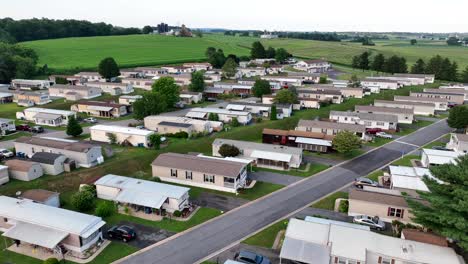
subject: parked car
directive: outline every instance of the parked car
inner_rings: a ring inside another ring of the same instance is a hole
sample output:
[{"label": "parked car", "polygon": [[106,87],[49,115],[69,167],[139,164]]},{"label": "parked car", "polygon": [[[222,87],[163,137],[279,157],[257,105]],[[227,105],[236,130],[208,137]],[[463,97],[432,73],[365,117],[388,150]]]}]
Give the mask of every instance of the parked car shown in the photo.
[{"label": "parked car", "polygon": [[259,255],[253,252],[242,250],[235,256],[235,260],[243,263],[256,264],[271,264],[270,260],[267,258],[261,255]]},{"label": "parked car", "polygon": [[31,127],[30,126],[25,124],[20,124],[22,125],[17,125],[16,128],[17,131],[30,131],[31,129]]},{"label": "parked car", "polygon": [[35,126],[31,128],[31,132],[36,133],[42,133],[44,132],[44,128],[40,126]]},{"label": "parked car", "polygon": [[448,151],[452,151],[452,150],[447,148],[443,146],[433,146],[432,149],[437,150]]},{"label": "parked car", "polygon": [[365,186],[378,187],[379,185],[378,183],[374,181],[367,178],[361,177],[357,178],[356,178],[354,182],[354,186],[355,186],[359,188],[363,188],[363,186]]},{"label": "parked car", "polygon": [[139,125],[134,128],[141,129],[145,129],[144,125]]},{"label": "parked car", "polygon": [[366,215],[358,215],[353,217],[353,223],[355,223],[368,226],[373,229],[376,229],[380,231],[385,230],[385,223],[376,216],[375,217],[371,217]]},{"label": "parked car", "polygon": [[12,151],[5,149],[0,149],[0,156],[4,157],[5,158],[9,158],[14,157],[14,153]]},{"label": "parked car", "polygon": [[88,118],[83,119],[84,122],[87,123],[97,123],[97,122],[96,118],[90,117]]},{"label": "parked car", "polygon": [[378,128],[368,128],[367,130],[366,128],[366,133],[369,134],[373,135],[379,132],[382,132],[382,129]]},{"label": "parked car", "polygon": [[392,139],[393,137],[392,135],[384,132],[378,132],[374,135],[377,137],[388,139]]},{"label": "parked car", "polygon": [[121,226],[114,226],[110,228],[107,232],[107,234],[109,237],[110,238],[120,239],[124,242],[126,242],[136,238],[136,233],[133,228],[123,225]]}]

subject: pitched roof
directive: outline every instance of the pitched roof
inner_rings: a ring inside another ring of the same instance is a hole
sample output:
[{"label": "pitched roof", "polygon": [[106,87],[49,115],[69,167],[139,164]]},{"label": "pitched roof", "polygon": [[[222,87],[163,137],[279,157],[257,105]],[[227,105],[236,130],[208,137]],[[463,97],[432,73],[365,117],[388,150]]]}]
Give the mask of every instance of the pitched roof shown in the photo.
[{"label": "pitched roof", "polygon": [[213,146],[220,146],[224,144],[233,145],[241,149],[251,149],[255,151],[260,151],[272,153],[286,154],[290,154],[301,155],[302,153],[302,148],[292,147],[282,146],[270,144],[259,143],[247,141],[234,140],[218,138],[213,141]]},{"label": "pitched roof", "polygon": [[349,199],[356,200],[386,205],[390,205],[404,207],[409,207],[405,199],[402,195],[397,195],[388,193],[369,191],[352,188],[349,194]]},{"label": "pitched roof", "polygon": [[31,161],[32,161],[44,164],[48,164],[53,165],[55,162],[55,160],[64,155],[47,152],[37,152],[31,157]]},{"label": "pitched roof", "polygon": [[405,229],[407,228],[403,229],[401,233],[402,237],[406,240],[410,240],[424,243],[431,244],[444,247],[448,247],[448,243],[446,238],[429,232],[424,232],[420,230],[414,229]]},{"label": "pitched roof", "polygon": [[232,177],[237,177],[242,169],[246,165],[243,163],[231,161],[214,159],[207,158],[190,155],[174,153],[165,153],[159,155],[152,163],[152,165],[157,166],[170,167],[170,168],[201,172]]},{"label": "pitched roof", "polygon": [[112,102],[93,101],[92,101],[81,101],[76,104],[78,105],[97,106],[111,107],[118,108],[119,108],[126,105],[120,104],[119,104]]},{"label": "pitched roof", "polygon": [[95,87],[91,87],[80,85],[82,86],[76,85],[69,85],[55,84],[49,88],[49,90],[54,89],[61,89],[74,90],[78,90],[87,91]]},{"label": "pitched roof", "polygon": [[8,166],[9,170],[27,172],[33,165],[38,164],[38,163],[31,161],[15,159],[10,159],[12,160],[7,160],[5,163],[6,166]]},{"label": "pitched roof", "polygon": [[424,102],[447,102],[451,101],[449,99],[441,98],[420,97],[413,96],[394,96],[394,100],[397,101],[414,101],[419,102],[417,101]]},{"label": "pitched roof", "polygon": [[32,200],[38,202],[44,202],[48,200],[50,198],[54,196],[58,195],[58,193],[42,189],[31,189],[24,192],[19,196],[22,198]]},{"label": "pitched roof", "polygon": [[434,104],[430,103],[414,102],[407,102],[399,101],[381,100],[374,100],[374,104],[379,103],[389,104],[400,105],[407,105],[412,106],[410,105],[419,106],[423,106],[434,107]]},{"label": "pitched roof", "polygon": [[454,137],[455,135],[456,137],[459,141],[465,142],[468,142],[468,134],[453,133]]},{"label": "pitched roof", "polygon": [[263,134],[271,135],[284,136],[293,136],[306,138],[325,139],[329,140],[333,139],[333,136],[324,134],[322,133],[311,132],[295,130],[288,130],[272,129],[264,128],[263,130]]},{"label": "pitched roof", "polygon": [[324,121],[314,120],[309,120],[301,119],[298,124],[298,127],[307,127],[324,128],[331,129],[346,130],[355,132],[359,132],[363,133],[366,132],[366,128],[364,125],[352,124],[341,123]]},{"label": "pitched roof", "polygon": [[17,139],[16,138],[15,143],[22,143],[31,145],[35,145],[48,147],[52,148],[61,149],[79,152],[86,152],[90,149],[94,147],[98,147],[99,146],[87,143],[76,141],[70,141],[58,139],[45,138],[35,137],[21,137]]},{"label": "pitched roof", "polygon": [[383,114],[365,113],[352,112],[344,111],[330,111],[330,116],[334,115],[343,116],[357,117],[362,120],[382,121],[387,122],[394,122],[394,123],[398,122],[398,117],[394,115]]},{"label": "pitched roof", "polygon": [[388,107],[372,106],[360,105],[356,105],[355,107],[355,111],[377,112],[393,113],[410,114],[414,114],[414,110],[409,108],[402,108]]}]

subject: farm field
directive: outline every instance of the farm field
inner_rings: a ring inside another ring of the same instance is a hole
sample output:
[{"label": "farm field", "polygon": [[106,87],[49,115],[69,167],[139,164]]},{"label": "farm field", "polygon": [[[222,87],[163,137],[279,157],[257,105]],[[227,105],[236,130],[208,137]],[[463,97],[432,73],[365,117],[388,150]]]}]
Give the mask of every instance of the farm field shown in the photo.
[{"label": "farm field", "polygon": [[[205,34],[203,38],[177,38],[169,36],[149,35],[140,35],[70,38],[24,42],[20,44],[35,49],[40,57],[39,65],[44,64],[57,71],[77,71],[81,69],[94,69],[103,57],[111,56],[115,58],[121,67],[143,66],[167,64],[174,64],[191,61],[200,61],[205,59],[204,53],[207,47],[211,46],[223,49],[225,54],[248,55],[251,43],[260,39],[252,37],[236,37],[217,34]],[[442,41],[430,41],[418,40],[418,44],[411,46],[408,40],[375,40],[375,46],[363,46],[359,43],[344,42],[332,42],[292,39],[261,40],[265,46],[280,47],[285,48],[295,56],[306,58],[323,58],[342,65],[350,65],[353,56],[367,50],[374,53],[381,52],[388,56],[395,55],[403,56],[407,58],[409,65],[413,64],[418,58],[428,59],[432,56],[438,54],[456,61],[461,68],[468,66],[468,47],[458,47],[448,46]]]}]

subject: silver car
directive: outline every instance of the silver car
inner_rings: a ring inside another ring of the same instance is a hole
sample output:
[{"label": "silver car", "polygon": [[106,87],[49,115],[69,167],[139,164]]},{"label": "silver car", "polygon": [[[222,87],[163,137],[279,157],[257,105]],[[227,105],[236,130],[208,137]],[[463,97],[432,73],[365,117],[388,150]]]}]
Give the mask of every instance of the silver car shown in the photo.
[{"label": "silver car", "polygon": [[385,223],[376,216],[375,217],[371,217],[366,215],[358,215],[353,218],[353,222],[357,224],[369,226],[370,228],[375,229],[380,231],[385,230]]}]

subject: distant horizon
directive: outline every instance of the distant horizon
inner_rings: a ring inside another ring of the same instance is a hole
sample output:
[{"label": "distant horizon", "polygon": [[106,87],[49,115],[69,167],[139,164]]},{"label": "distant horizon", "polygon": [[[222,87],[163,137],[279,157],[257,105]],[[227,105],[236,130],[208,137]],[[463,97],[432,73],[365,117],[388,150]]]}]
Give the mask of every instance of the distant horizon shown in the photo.
[{"label": "distant horizon", "polygon": [[443,2],[439,0],[405,0],[381,1],[377,3],[373,0],[331,0],[324,2],[305,0],[296,0],[289,3],[261,0],[254,1],[244,0],[239,0],[234,4],[220,2],[213,0],[204,0],[200,2],[181,0],[175,5],[168,4],[162,5],[156,1],[146,0],[131,1],[127,0],[103,0],[99,1],[83,0],[72,4],[73,8],[59,0],[16,0],[3,2],[0,11],[0,17],[10,17],[16,20],[33,18],[68,19],[87,20],[93,22],[102,22],[123,27],[136,27],[141,28],[146,25],[156,25],[161,22],[176,26],[184,24],[190,28],[211,28],[231,30],[253,30],[309,32],[390,33],[458,34],[468,34],[468,20],[464,19],[468,5],[468,0],[451,0]]}]

